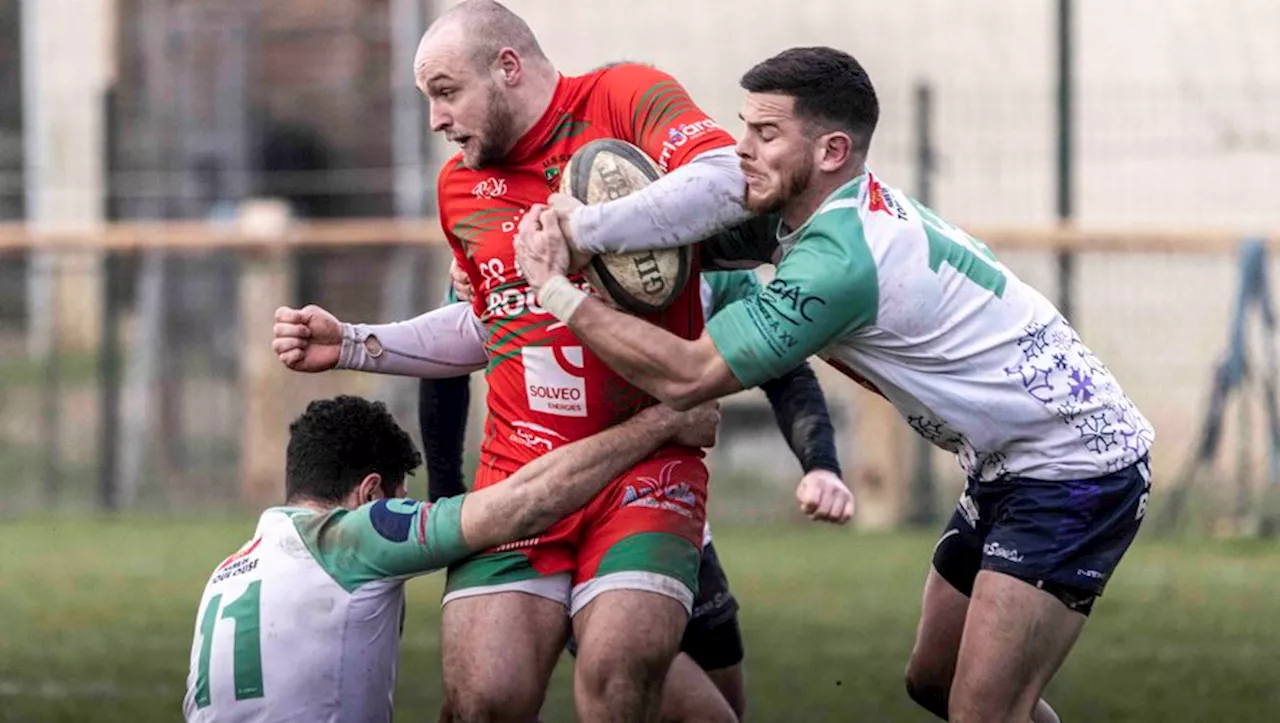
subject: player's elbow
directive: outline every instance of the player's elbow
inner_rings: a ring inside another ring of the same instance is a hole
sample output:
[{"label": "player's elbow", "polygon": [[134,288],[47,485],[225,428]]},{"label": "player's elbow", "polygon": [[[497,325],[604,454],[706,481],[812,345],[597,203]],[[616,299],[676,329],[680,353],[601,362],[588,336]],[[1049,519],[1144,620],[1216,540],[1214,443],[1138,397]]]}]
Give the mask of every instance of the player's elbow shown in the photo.
[{"label": "player's elbow", "polygon": [[661,385],[655,395],[659,400],[669,407],[678,411],[686,411],[695,407],[707,398],[707,391],[700,379],[686,379],[668,380]]}]

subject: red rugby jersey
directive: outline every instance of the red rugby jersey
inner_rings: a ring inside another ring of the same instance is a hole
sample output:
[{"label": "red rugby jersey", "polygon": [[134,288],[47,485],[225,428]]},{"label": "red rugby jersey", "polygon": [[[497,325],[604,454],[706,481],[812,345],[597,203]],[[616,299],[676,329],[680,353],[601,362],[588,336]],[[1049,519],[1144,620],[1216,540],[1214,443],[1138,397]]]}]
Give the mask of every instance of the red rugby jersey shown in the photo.
[{"label": "red rugby jersey", "polygon": [[[545,202],[549,194],[559,189],[561,169],[576,150],[596,138],[618,138],[642,148],[665,172],[678,167],[702,151],[733,145],[734,140],[693,103],[681,85],[669,75],[646,65],[620,64],[575,77],[561,77],[547,111],[499,165],[478,171],[461,166],[461,154],[446,162],[438,182],[439,214],[453,251],[477,291],[474,307],[488,331],[488,408],[481,462],[509,473],[535,457],[563,443],[580,439],[613,425],[652,403],[653,399],[616,375],[564,326],[537,305],[534,292],[516,271],[513,241],[518,220],[532,204]],[[668,309],[647,318],[684,338],[697,338],[703,326],[696,272],[684,292]]]}]

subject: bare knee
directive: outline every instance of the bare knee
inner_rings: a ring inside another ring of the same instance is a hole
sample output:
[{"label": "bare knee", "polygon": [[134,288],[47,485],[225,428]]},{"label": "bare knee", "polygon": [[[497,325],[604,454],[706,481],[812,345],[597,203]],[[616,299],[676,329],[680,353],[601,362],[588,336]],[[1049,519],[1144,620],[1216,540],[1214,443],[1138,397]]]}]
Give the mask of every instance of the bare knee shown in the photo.
[{"label": "bare knee", "polygon": [[948,720],[948,712],[951,682],[948,676],[918,664],[913,660],[905,673],[905,683],[908,695],[916,703],[943,720]]},{"label": "bare knee", "polygon": [[468,680],[458,685],[446,685],[444,705],[441,720],[459,723],[496,723],[502,721],[527,721],[535,719],[542,704],[543,692],[521,680],[509,680],[499,684],[495,681]]},{"label": "bare knee", "polygon": [[649,691],[660,689],[675,652],[660,649],[656,646],[644,646],[628,649],[623,646],[598,646],[588,650],[581,649],[575,671],[583,692],[599,699],[607,699],[634,689]]}]

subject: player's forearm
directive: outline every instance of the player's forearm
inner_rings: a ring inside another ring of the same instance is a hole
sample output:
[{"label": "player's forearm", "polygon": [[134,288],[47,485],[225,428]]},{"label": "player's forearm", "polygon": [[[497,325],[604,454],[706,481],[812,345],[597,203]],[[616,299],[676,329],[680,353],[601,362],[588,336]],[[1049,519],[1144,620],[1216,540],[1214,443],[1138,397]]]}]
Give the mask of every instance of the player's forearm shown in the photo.
[{"label": "player's forearm", "polygon": [[480,549],[526,538],[538,534],[584,505],[611,481],[649,455],[677,432],[678,416],[670,410],[654,407],[625,422],[582,440],[563,446],[533,460],[502,483],[471,494],[467,500],[472,510],[463,509],[463,535],[473,547]]},{"label": "player's forearm", "polygon": [[342,347],[337,368],[422,378],[442,378],[462,376],[483,368],[488,363],[482,333],[474,316],[467,304],[453,304],[405,321],[386,324],[342,324]]},{"label": "player's forearm", "polygon": [[543,308],[564,323],[614,371],[634,385],[675,409],[683,411],[742,388],[710,339],[705,334],[696,341],[686,340],[644,320],[611,308],[577,288],[562,275],[554,275],[543,282],[539,289],[539,302]]},{"label": "player's forearm", "polygon": [[682,246],[697,242],[717,232],[743,222],[751,216],[743,206],[746,184],[733,148],[722,148],[700,154],[689,162],[637,192],[610,202],[579,207],[573,211],[570,221],[575,246],[581,250],[596,253],[613,253]]},{"label": "player's forearm", "polygon": [[801,465],[805,474],[819,468],[840,476],[841,472],[836,449],[834,432],[824,394],[811,367],[805,363],[782,376],[759,385],[770,401],[778,426]]},{"label": "player's forearm", "polygon": [[701,363],[697,360],[693,342],[681,338],[662,328],[636,317],[616,311],[597,299],[589,298],[567,321],[578,338],[585,343],[613,370],[632,384],[660,400],[678,409],[688,409],[705,399],[693,400],[692,395],[699,383]]}]

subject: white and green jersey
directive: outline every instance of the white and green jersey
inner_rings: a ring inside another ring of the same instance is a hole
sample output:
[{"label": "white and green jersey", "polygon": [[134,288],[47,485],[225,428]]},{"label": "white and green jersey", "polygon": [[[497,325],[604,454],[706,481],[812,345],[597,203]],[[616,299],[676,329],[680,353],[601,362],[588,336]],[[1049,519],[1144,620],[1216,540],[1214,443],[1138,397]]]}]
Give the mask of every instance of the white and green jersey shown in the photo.
[{"label": "white and green jersey", "polygon": [[[760,289],[758,278],[752,270],[727,270],[703,273],[700,277],[700,300],[704,315],[708,319],[734,302],[749,297]],[[713,538],[709,519],[705,524],[702,544],[703,549],[712,542]]]},{"label": "white and green jersey", "polygon": [[968,476],[987,481],[1012,475],[1051,480],[1091,478],[1128,466],[1146,454],[1154,438],[1153,428],[1123,392],[1112,375],[1049,301],[1002,266],[984,245],[895,189],[882,185],[869,171],[833,192],[803,226],[784,236],[777,227],[776,276],[766,287],[709,319],[707,330],[729,367],[746,388],[783,374],[814,354],[890,400],[919,435],[956,454]]},{"label": "white and green jersey", "polygon": [[380,500],[354,510],[338,509],[323,513],[301,508],[277,507],[264,511],[252,539],[215,569],[204,590],[196,620],[184,706],[186,721],[217,723],[232,721],[365,722],[390,720],[404,606],[403,579],[442,568],[471,554],[461,534],[460,515],[464,495],[431,504],[402,499]]}]

